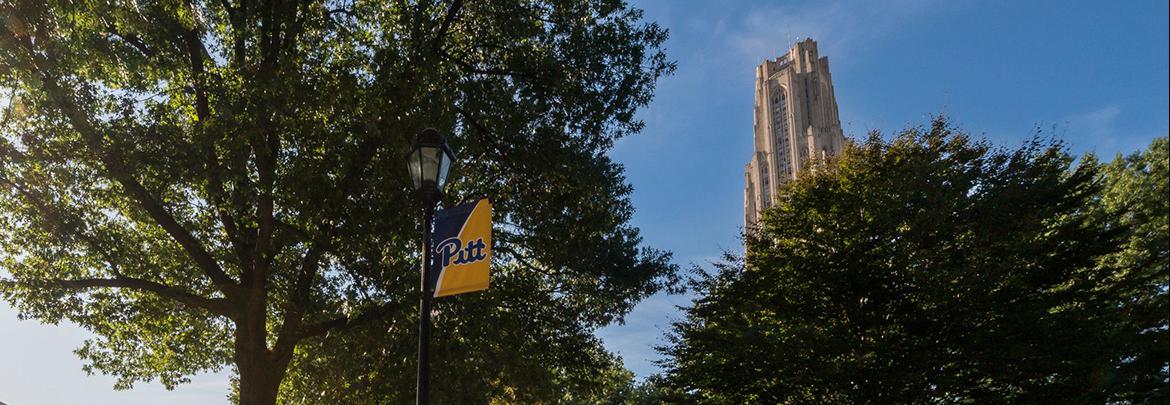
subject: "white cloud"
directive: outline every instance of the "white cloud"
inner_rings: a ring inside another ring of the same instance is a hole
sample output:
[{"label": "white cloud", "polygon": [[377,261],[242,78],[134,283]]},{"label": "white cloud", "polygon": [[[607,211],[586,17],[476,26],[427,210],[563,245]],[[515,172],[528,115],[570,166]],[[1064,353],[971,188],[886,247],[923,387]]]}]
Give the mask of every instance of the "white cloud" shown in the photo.
[{"label": "white cloud", "polygon": [[1139,142],[1136,138],[1121,132],[1119,119],[1124,109],[1119,105],[1115,103],[1105,105],[1093,110],[1069,116],[1056,126],[1057,134],[1081,150],[1094,152],[1100,154],[1102,158],[1108,159],[1117,153],[1127,153],[1145,146]]},{"label": "white cloud", "polygon": [[1110,104],[1086,113],[1070,117],[1066,122],[1067,130],[1075,134],[1082,136],[1088,136],[1096,139],[1116,135],[1115,126],[1116,118],[1121,114],[1121,107],[1116,104]]},{"label": "white cloud", "polygon": [[754,65],[762,60],[775,57],[786,51],[792,42],[807,37],[817,40],[822,50],[822,54],[847,55],[878,40],[921,15],[937,3],[927,0],[893,0],[880,2],[866,1],[847,1],[819,2],[797,5],[776,5],[757,7],[749,10],[739,23],[729,25],[739,28],[728,33],[726,40],[728,49],[734,51],[736,59],[750,59]]}]

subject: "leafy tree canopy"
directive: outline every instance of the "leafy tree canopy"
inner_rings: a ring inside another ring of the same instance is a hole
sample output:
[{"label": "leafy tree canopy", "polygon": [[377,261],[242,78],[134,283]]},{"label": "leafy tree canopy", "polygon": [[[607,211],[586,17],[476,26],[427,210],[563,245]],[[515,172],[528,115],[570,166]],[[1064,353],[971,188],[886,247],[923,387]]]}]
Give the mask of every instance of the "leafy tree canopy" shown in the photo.
[{"label": "leafy tree canopy", "polygon": [[[742,261],[732,258],[694,282],[701,294],[662,350],[669,358],[666,384],[685,400],[715,403],[1100,403],[1125,397],[1118,384],[1129,375],[1147,391],[1165,388],[1165,345],[1155,349],[1149,344],[1165,338],[1165,309],[1166,274],[1165,251],[1165,199],[1163,193],[1136,212],[1124,207],[1102,214],[1097,201],[1121,197],[1117,183],[1138,182],[1133,197],[1157,194],[1145,183],[1165,184],[1165,152],[1150,152],[1103,169],[1091,158],[1076,164],[1059,143],[1033,139],[1017,149],[1001,149],[961,133],[940,118],[927,127],[908,130],[887,141],[875,133],[830,162],[815,162],[806,173],[783,187],[775,205],[746,237],[747,253]],[[1129,352],[1114,345],[1124,327],[1135,322],[1153,330],[1129,330]],[[1130,318],[1117,312],[1119,306],[1149,312],[1150,318]],[[1142,359],[1140,373],[1125,374],[1133,354]],[[1119,221],[1116,212],[1161,217],[1161,221],[1137,217]],[[1126,281],[1130,291],[1112,287],[1111,278]],[[1112,176],[1123,171],[1138,172],[1126,181]],[[1120,250],[1128,234],[1133,249]],[[1161,163],[1145,162],[1160,153]]]},{"label": "leafy tree canopy", "polygon": [[[673,284],[675,271],[667,253],[641,246],[622,169],[606,156],[616,140],[642,129],[634,113],[650,101],[655,81],[674,69],[661,50],[667,32],[618,0],[568,1],[159,0],[155,1],[21,0],[0,2],[0,85],[4,110],[0,127],[0,242],[1,294],[26,316],[46,322],[73,321],[98,335],[78,350],[90,369],[119,376],[118,389],[155,378],[170,388],[192,373],[233,365],[242,403],[273,403],[292,363],[297,383],[314,371],[307,348],[323,356],[351,355],[329,344],[350,344],[346,333],[394,329],[362,344],[400,354],[411,344],[418,274],[419,208],[401,158],[413,134],[428,125],[443,129],[460,156],[445,197],[448,204],[490,195],[496,210],[496,270],[491,293],[440,301],[438,326],[447,342],[513,342],[493,349],[496,356],[538,345],[591,354],[581,363],[554,356],[530,370],[467,371],[479,386],[502,390],[515,381],[500,374],[571,370],[547,381],[565,381],[595,368],[610,370],[616,361],[589,336],[594,328],[620,319],[640,299]],[[532,328],[536,333],[505,338],[487,332],[496,318],[502,327]],[[412,357],[383,357],[385,368],[413,369]]]},{"label": "leafy tree canopy", "polygon": [[1157,139],[1144,151],[1116,158],[1102,167],[1101,174],[1104,189],[1096,207],[1111,226],[1126,229],[1128,233],[1119,252],[1102,258],[1100,268],[1113,269],[1099,287],[1102,293],[1122,297],[1115,307],[1122,320],[1113,326],[1110,343],[1125,358],[1113,379],[1117,399],[1138,403],[1170,403],[1170,292],[1170,197],[1170,149],[1166,136]]}]

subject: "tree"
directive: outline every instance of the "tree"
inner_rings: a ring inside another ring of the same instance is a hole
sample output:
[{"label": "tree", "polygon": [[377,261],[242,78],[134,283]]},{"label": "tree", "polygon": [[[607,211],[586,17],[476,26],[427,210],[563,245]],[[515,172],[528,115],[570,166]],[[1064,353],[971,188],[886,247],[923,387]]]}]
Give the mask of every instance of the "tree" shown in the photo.
[{"label": "tree", "polygon": [[694,282],[700,293],[662,351],[670,357],[668,379],[672,387],[698,401],[714,403],[990,403],[1014,402],[1101,403],[1110,398],[1109,388],[1119,360],[1109,340],[1117,297],[1099,289],[1102,276],[1115,270],[1097,267],[1099,259],[1117,252],[1123,229],[1109,226],[1091,208],[1100,191],[1099,166],[1091,161],[1075,165],[1060,143],[1034,139],[1013,150],[997,148],[959,132],[940,118],[926,128],[910,129],[885,142],[877,132],[830,162],[819,162],[780,190],[776,204],[746,237],[747,255],[742,261],[732,259]]},{"label": "tree", "polygon": [[635,386],[631,399],[628,403],[647,405],[655,405],[660,404],[682,402],[687,399],[684,394],[675,390],[665,376],[661,374],[654,374],[647,377],[641,382]]},{"label": "tree", "polygon": [[[0,265],[8,275],[0,283],[0,293],[26,316],[53,323],[67,318],[99,336],[78,350],[90,369],[119,376],[117,389],[156,378],[170,388],[192,373],[233,365],[241,404],[273,404],[293,362],[303,351],[373,324],[411,324],[418,280],[418,209],[401,157],[415,132],[430,125],[454,132],[452,144],[462,154],[445,202],[492,196],[498,221],[495,251],[503,268],[495,287],[518,295],[554,296],[553,309],[570,313],[583,331],[617,320],[642,298],[672,284],[675,270],[667,253],[641,246],[638,230],[627,225],[632,211],[621,167],[605,156],[617,139],[642,129],[633,113],[650,101],[655,80],[674,69],[660,49],[667,32],[618,0],[518,2],[186,0],[137,2],[28,0],[0,3],[0,84],[6,107],[0,129]],[[396,334],[391,346],[414,337]],[[459,307],[458,298],[438,305]],[[397,366],[414,369],[407,359]]]},{"label": "tree", "polygon": [[1170,401],[1170,309],[1170,230],[1168,226],[1170,211],[1170,150],[1166,137],[1155,139],[1145,151],[1117,157],[1103,167],[1101,173],[1104,189],[1096,207],[1112,226],[1128,230],[1120,251],[1102,258],[1101,265],[1105,278],[1102,283],[1101,292],[1119,297],[1119,301],[1112,307],[1119,311],[1120,322],[1115,327],[1111,342],[1119,351],[1119,368],[1113,379],[1116,385],[1112,389],[1116,394],[1115,400],[1136,403],[1165,403]]},{"label": "tree", "polygon": [[[623,403],[633,386],[633,375],[622,367],[620,360],[605,352],[593,332],[593,322],[581,320],[583,312],[557,302],[560,298],[552,289],[540,286],[545,282],[539,273],[515,265],[498,270],[493,277],[493,289],[441,303],[435,321],[432,357],[432,397],[435,403],[552,403],[575,404]],[[404,367],[404,359],[412,359],[416,350],[414,325],[385,320],[347,334],[331,336],[306,344],[294,357],[294,366],[282,395],[288,403],[388,404],[412,402],[414,380],[414,368]]]}]

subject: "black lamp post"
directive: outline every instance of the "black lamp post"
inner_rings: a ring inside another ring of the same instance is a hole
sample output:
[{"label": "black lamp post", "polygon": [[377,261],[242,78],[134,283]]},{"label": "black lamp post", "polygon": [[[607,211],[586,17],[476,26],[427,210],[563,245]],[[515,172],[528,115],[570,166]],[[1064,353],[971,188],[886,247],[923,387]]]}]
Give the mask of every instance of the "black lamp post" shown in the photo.
[{"label": "black lamp post", "polygon": [[431,235],[434,208],[442,195],[442,190],[451,162],[456,158],[453,152],[447,144],[443,135],[433,128],[427,128],[417,134],[407,157],[408,168],[416,189],[423,199],[423,244],[420,295],[420,315],[416,404],[429,404],[429,346],[431,323],[431,311],[434,292],[430,283],[432,254]]}]

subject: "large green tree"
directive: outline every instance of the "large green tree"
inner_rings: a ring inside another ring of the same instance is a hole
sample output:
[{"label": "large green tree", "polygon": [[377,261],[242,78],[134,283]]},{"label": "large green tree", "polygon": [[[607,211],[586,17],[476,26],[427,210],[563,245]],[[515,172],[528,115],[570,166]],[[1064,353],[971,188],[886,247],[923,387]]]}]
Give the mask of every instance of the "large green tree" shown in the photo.
[{"label": "large green tree", "polygon": [[[660,49],[667,33],[619,0],[465,1],[259,0],[17,0],[0,2],[0,90],[4,108],[0,131],[0,293],[26,316],[46,322],[73,321],[97,334],[78,351],[90,369],[118,376],[119,389],[151,378],[173,387],[191,373],[231,366],[238,378],[238,401],[247,404],[274,403],[292,365],[299,381],[313,372],[309,348],[341,362],[348,333],[394,328],[363,346],[404,353],[417,312],[419,208],[401,158],[413,134],[429,125],[448,131],[460,157],[446,197],[447,204],[490,195],[495,207],[497,268],[492,293],[440,301],[438,325],[442,339],[465,339],[455,325],[472,325],[468,337],[485,338],[492,311],[509,311],[507,327],[546,327],[540,334],[512,339],[524,345],[496,347],[496,356],[541,345],[565,351],[598,352],[591,330],[620,318],[640,299],[671,284],[675,270],[666,253],[641,246],[638,230],[627,225],[632,211],[621,166],[606,157],[615,140],[641,130],[635,112],[650,101],[655,80],[674,69]],[[602,352],[577,365],[542,363],[543,369],[610,370],[616,360]],[[413,356],[390,358],[384,368],[413,370]],[[468,370],[467,375],[491,384],[498,376]],[[541,323],[544,310],[557,313],[554,321]]]},{"label": "large green tree", "polygon": [[1119,352],[1121,360],[1115,375],[1111,375],[1115,385],[1111,388],[1117,399],[1137,403],[1170,403],[1170,272],[1170,175],[1170,146],[1165,136],[1155,140],[1146,150],[1124,156],[1119,155],[1111,162],[1103,166],[1101,173],[1104,189],[1096,207],[1109,225],[1126,230],[1122,251],[1101,258],[1104,279],[1100,285],[1100,293],[1120,298],[1113,308],[1119,311],[1119,322],[1114,325],[1111,343]]},{"label": "large green tree", "polygon": [[[619,360],[604,351],[593,333],[596,323],[581,318],[588,312],[557,301],[567,299],[548,286],[540,272],[516,264],[499,268],[489,291],[460,297],[455,300],[440,300],[434,329],[432,395],[434,403],[552,403],[575,404],[624,403],[633,386],[633,375],[623,368]],[[416,349],[414,325],[387,320],[344,334],[333,335],[306,343],[296,356],[283,397],[292,403],[388,404],[414,402],[414,392],[403,387],[413,387],[415,380],[414,368],[404,367],[404,359],[413,359]]]},{"label": "large green tree", "polygon": [[1127,229],[1093,208],[1102,190],[1099,165],[1089,159],[1078,164],[1058,143],[1035,139],[1016,149],[998,148],[963,134],[938,118],[927,127],[908,130],[887,141],[877,134],[850,146],[836,160],[818,163],[779,191],[776,206],[765,213],[759,227],[746,233],[747,253],[743,261],[731,260],[695,282],[700,294],[662,351],[670,357],[668,382],[676,392],[706,403],[1102,403],[1116,398],[1112,388],[1123,360],[1114,344],[1115,326],[1124,320],[1115,310],[1121,297],[1102,280],[1117,273],[1117,266],[1099,265],[1102,259],[1116,253]]}]

